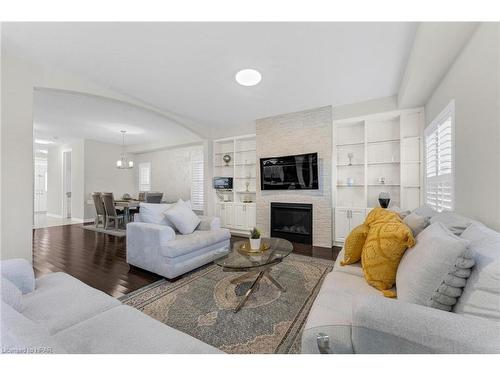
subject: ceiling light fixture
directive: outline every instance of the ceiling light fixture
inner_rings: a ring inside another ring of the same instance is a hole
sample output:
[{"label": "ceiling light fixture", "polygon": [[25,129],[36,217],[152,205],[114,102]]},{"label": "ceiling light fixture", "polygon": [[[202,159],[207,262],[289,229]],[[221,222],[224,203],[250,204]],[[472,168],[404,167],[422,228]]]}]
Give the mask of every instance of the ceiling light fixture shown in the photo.
[{"label": "ceiling light fixture", "polygon": [[128,160],[126,156],[125,147],[125,136],[126,132],[125,130],[121,130],[122,138],[122,152],[120,156],[120,159],[116,161],[116,167],[119,169],[129,169],[133,168],[134,164],[132,160]]},{"label": "ceiling light fixture", "polygon": [[243,86],[252,86],[256,85],[261,81],[262,77],[261,73],[258,71],[254,69],[243,69],[236,73],[236,74],[235,78],[238,83]]},{"label": "ceiling light fixture", "polygon": [[46,145],[53,144],[54,142],[49,140],[39,139],[35,139],[35,143],[37,144]]}]

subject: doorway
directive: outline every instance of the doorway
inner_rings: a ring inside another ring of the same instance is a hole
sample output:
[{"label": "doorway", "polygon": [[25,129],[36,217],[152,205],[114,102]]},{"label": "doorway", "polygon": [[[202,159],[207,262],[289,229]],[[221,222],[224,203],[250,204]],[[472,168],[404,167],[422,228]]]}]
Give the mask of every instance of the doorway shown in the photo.
[{"label": "doorway", "polygon": [[63,154],[63,213],[63,217],[67,218],[71,218],[72,213],[71,210],[71,198],[72,200],[71,193],[71,151],[64,151]]}]

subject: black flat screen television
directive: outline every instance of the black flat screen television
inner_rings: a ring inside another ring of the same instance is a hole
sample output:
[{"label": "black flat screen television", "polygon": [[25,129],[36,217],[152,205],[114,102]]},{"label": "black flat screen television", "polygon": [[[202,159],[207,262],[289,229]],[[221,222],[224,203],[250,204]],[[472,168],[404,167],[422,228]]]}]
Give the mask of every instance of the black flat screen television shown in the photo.
[{"label": "black flat screen television", "polygon": [[260,158],[261,190],[295,190],[318,189],[318,158],[317,153],[306,154],[266,158]]}]

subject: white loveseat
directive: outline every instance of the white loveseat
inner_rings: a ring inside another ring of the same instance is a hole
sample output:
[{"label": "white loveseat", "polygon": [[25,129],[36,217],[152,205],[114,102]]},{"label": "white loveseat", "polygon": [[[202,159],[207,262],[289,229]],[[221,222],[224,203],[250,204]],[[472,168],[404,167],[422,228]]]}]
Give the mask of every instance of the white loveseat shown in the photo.
[{"label": "white loveseat", "polygon": [[137,353],[221,353],[219,350],[192,337],[157,321],[131,307],[123,305],[117,300],[98,290],[94,289],[65,273],[52,273],[35,280],[32,266],[25,260],[15,259],[1,262],[2,281],[7,279],[19,289],[22,294],[19,303],[11,304],[3,301],[6,296],[2,296],[1,313],[1,353],[72,353],[76,354]]},{"label": "white loveseat", "polygon": [[[500,234],[476,222],[474,229],[462,234],[471,242],[470,246],[475,253],[476,265],[453,312],[447,312],[429,307],[387,298],[365,281],[360,263],[344,266],[339,265],[343,255],[343,249],[339,255],[333,270],[326,278],[308,316],[302,338],[302,353],[309,353],[500,353]],[[476,288],[478,279],[483,283],[483,288]],[[485,278],[491,278],[489,284],[484,288]]]},{"label": "white loveseat", "polygon": [[[208,263],[228,253],[230,249],[230,230],[221,228],[219,217],[199,216],[201,222],[193,233],[184,235],[177,232],[170,226],[159,220],[160,224],[145,221],[141,213],[135,215],[134,222],[127,224],[126,256],[129,264],[152,272],[170,279],[174,278]],[[156,205],[159,209],[162,205]]]}]

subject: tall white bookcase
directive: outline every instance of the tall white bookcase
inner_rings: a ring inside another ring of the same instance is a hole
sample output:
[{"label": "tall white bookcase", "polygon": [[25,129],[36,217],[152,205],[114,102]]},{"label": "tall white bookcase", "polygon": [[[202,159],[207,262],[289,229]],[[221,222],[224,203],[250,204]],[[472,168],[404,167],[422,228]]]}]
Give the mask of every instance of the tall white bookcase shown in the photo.
[{"label": "tall white bookcase", "polygon": [[[222,226],[229,229],[234,233],[247,235],[252,228],[256,225],[256,169],[257,165],[256,154],[256,139],[255,134],[219,139],[213,141],[213,177],[233,177],[233,189],[229,191],[219,192],[213,189],[215,204],[216,216],[220,217]],[[231,156],[231,161],[227,164],[223,159],[225,155]]]},{"label": "tall white bookcase", "polygon": [[390,195],[390,205],[410,210],[419,206],[422,199],[422,153],[422,138],[424,123],[424,109],[417,109],[396,111],[334,121],[334,169],[333,173],[334,197],[334,238],[336,243],[342,243],[351,229],[363,222],[366,215],[373,207],[379,207],[378,198],[381,191]]}]

